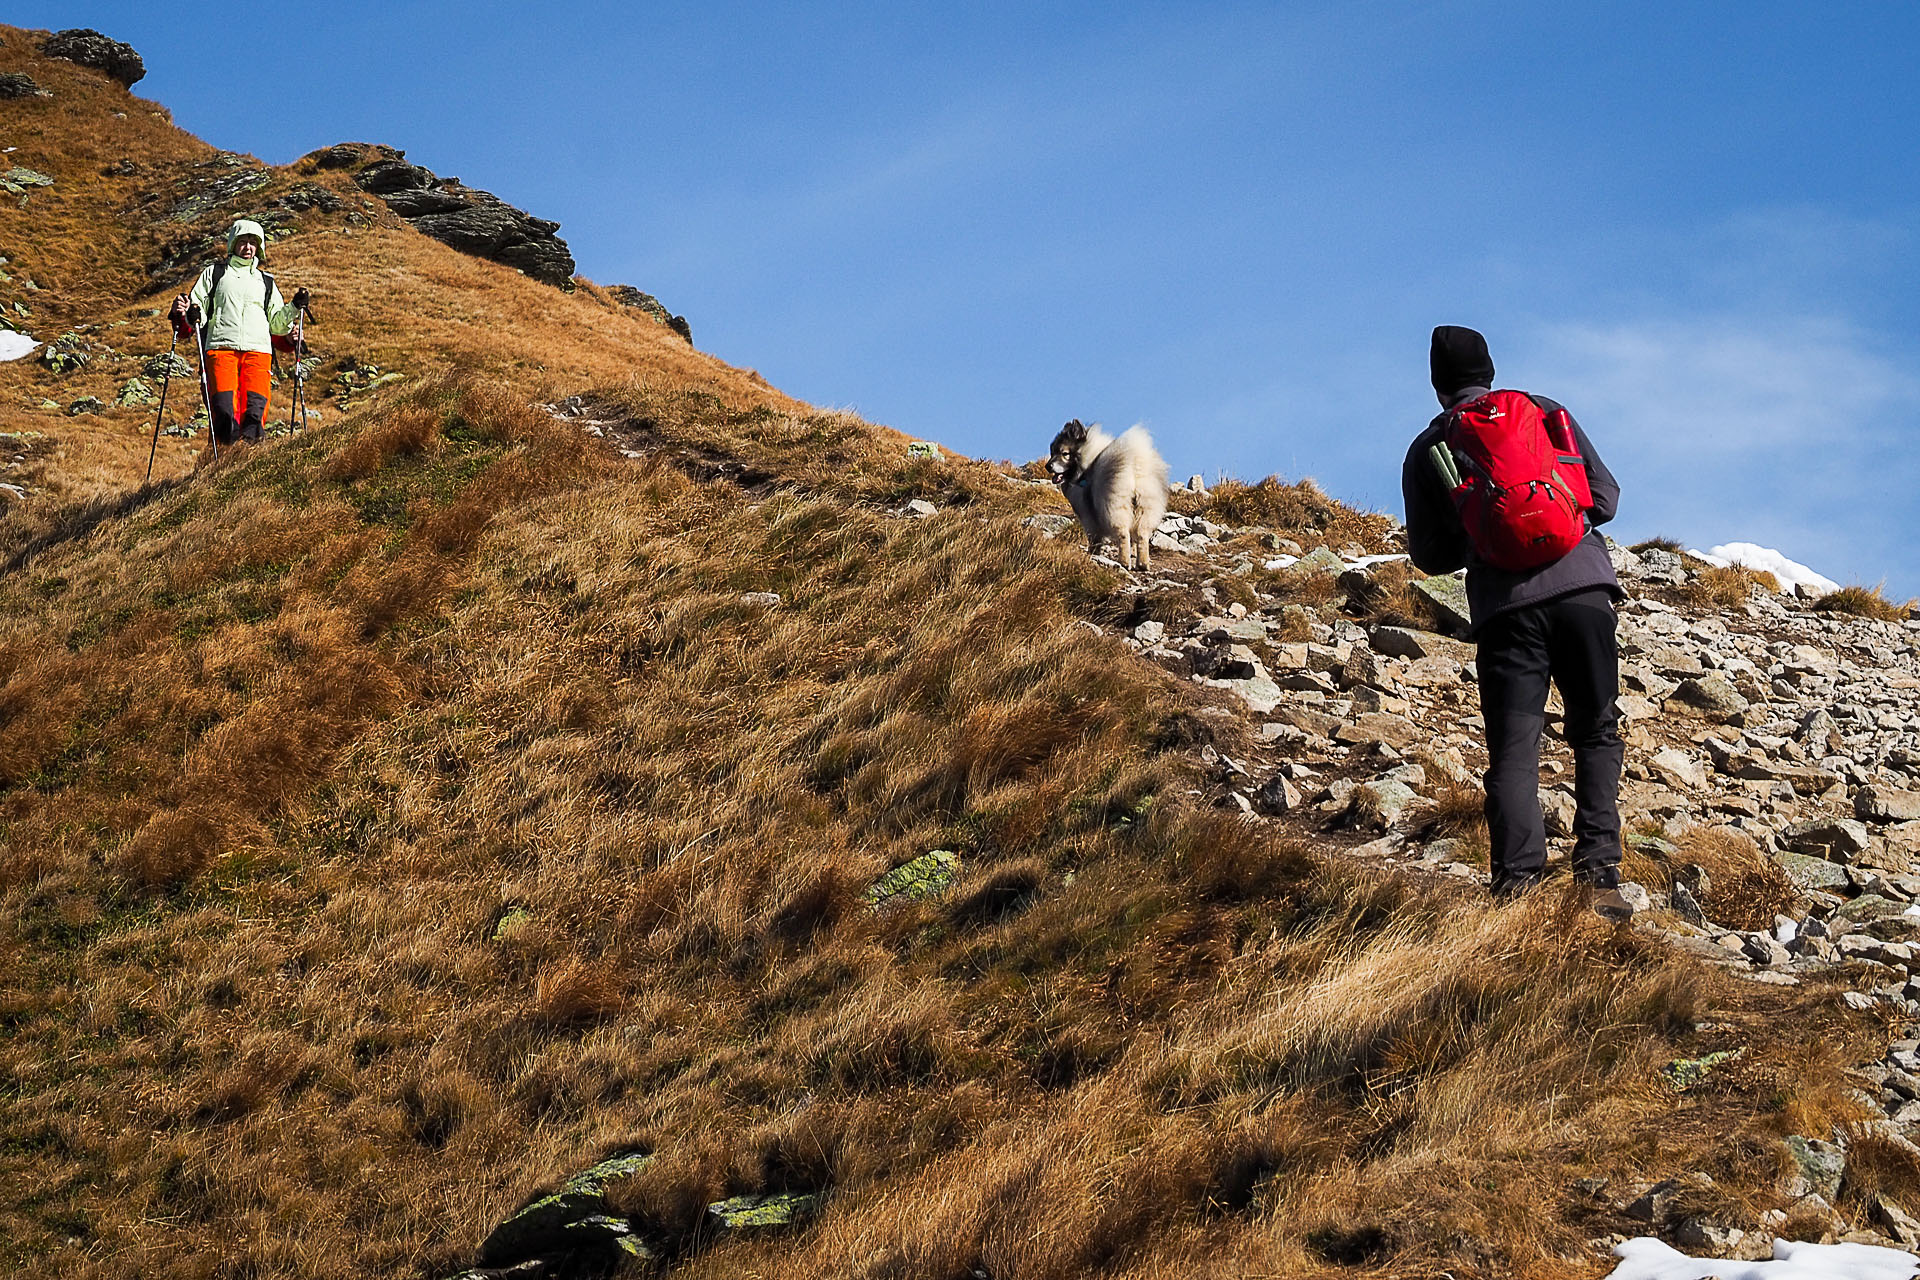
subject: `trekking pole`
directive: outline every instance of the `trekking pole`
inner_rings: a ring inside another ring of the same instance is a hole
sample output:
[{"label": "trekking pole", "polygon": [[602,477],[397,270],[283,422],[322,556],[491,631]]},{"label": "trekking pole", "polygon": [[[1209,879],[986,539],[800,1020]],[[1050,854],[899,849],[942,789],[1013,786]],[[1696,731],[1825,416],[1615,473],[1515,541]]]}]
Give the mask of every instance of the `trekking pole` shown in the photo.
[{"label": "trekking pole", "polygon": [[296,311],[293,329],[294,352],[296,359],[293,375],[294,389],[289,404],[289,433],[294,430],[293,421],[294,411],[297,406],[300,420],[299,430],[304,431],[307,427],[307,405],[304,394],[306,349],[304,342],[304,326],[312,317],[310,307],[299,307]]},{"label": "trekking pole", "polygon": [[170,343],[162,392],[150,449],[149,463],[144,484],[150,483],[153,464],[157,448],[157,441],[164,418],[164,411],[175,359],[174,352],[177,344],[178,330],[170,322],[169,326],[172,330],[172,339]]},{"label": "trekking pole", "polygon": [[217,462],[219,455],[219,444],[211,412],[211,396],[206,367],[206,351],[204,339],[204,331],[196,324],[195,329],[196,345],[199,357],[199,380],[203,404],[208,420],[209,435],[212,451],[212,461]]}]

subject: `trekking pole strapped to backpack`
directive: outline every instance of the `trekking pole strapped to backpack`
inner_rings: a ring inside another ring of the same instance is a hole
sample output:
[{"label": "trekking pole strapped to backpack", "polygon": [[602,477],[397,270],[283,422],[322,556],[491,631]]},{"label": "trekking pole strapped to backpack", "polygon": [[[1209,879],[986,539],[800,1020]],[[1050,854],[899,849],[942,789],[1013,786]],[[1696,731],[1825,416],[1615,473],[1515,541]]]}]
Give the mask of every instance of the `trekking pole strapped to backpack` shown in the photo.
[{"label": "trekking pole strapped to backpack", "polygon": [[1557,405],[1549,414],[1527,392],[1497,390],[1452,410],[1441,439],[1428,455],[1452,497],[1473,550],[1488,565],[1515,573],[1551,564],[1572,550],[1587,533],[1586,511],[1594,501],[1570,415]]}]

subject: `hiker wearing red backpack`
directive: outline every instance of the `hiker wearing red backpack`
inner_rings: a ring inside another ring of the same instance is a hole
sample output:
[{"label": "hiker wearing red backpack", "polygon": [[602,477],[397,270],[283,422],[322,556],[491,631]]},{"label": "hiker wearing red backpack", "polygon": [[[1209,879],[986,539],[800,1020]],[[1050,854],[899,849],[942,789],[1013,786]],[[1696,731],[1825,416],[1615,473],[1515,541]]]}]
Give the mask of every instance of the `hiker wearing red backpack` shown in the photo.
[{"label": "hiker wearing red backpack", "polygon": [[1615,604],[1624,597],[1598,526],[1615,516],[1620,488],[1571,414],[1554,401],[1523,392],[1494,390],[1494,368],[1483,336],[1472,329],[1443,325],[1432,332],[1431,381],[1444,409],[1413,442],[1402,467],[1408,545],[1413,565],[1432,575],[1465,568],[1489,761],[1485,778],[1493,893],[1508,898],[1541,881],[1547,849],[1539,792],[1539,748],[1550,681],[1560,689],[1575,766],[1574,878],[1594,891],[1594,909],[1616,917],[1632,912],[1619,890],[1620,830],[1618,795],[1623,749],[1617,730],[1618,663]]},{"label": "hiker wearing red backpack", "polygon": [[218,445],[230,445],[237,437],[256,442],[262,438],[271,395],[272,359],[276,338],[283,344],[296,315],[307,307],[310,295],[303,287],[288,303],[263,265],[264,231],[258,223],[243,219],[234,223],[227,236],[225,257],[203,269],[190,294],[176,297],[169,314],[182,337],[198,331],[211,430]]}]

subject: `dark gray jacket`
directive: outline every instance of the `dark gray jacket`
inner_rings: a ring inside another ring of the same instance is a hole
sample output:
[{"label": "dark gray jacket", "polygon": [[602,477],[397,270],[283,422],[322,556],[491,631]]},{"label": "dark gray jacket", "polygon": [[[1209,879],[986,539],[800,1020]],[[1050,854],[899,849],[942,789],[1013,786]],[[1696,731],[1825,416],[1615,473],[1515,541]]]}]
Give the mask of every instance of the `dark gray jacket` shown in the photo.
[{"label": "dark gray jacket", "polygon": [[[1589,533],[1564,558],[1538,569],[1513,573],[1487,565],[1474,555],[1452,499],[1428,456],[1428,449],[1440,440],[1451,409],[1486,394],[1489,388],[1469,386],[1448,399],[1447,406],[1412,443],[1403,465],[1402,483],[1406,512],[1408,550],[1414,566],[1431,575],[1467,568],[1466,585],[1473,627],[1476,631],[1492,617],[1511,610],[1534,605],[1578,591],[1603,587],[1624,599],[1599,526],[1613,519],[1617,509],[1620,487],[1577,422],[1572,425],[1588,474],[1593,500],[1588,516]],[[1564,406],[1537,394],[1533,397],[1546,413]]]}]

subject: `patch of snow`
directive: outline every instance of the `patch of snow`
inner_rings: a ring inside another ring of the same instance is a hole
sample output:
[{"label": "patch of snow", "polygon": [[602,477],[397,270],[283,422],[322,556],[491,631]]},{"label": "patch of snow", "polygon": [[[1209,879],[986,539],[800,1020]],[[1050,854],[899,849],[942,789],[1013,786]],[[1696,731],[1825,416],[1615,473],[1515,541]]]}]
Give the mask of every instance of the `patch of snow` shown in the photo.
[{"label": "patch of snow", "polygon": [[1717,567],[1740,565],[1756,570],[1771,572],[1785,588],[1800,585],[1818,595],[1840,590],[1840,585],[1804,565],[1790,559],[1780,551],[1744,541],[1715,546],[1706,552],[1693,551],[1689,553]]},{"label": "patch of snow", "polygon": [[1408,560],[1410,556],[1406,553],[1392,553],[1367,555],[1345,560],[1349,567],[1363,569],[1381,563]]},{"label": "patch of snow", "polygon": [[1920,1257],[1900,1250],[1849,1243],[1826,1245],[1779,1240],[1774,1244],[1774,1260],[1753,1262],[1690,1258],[1657,1239],[1645,1236],[1618,1244],[1613,1252],[1624,1260],[1606,1280],[1910,1280],[1920,1268]]},{"label": "patch of snow", "polygon": [[9,361],[21,358],[29,354],[39,346],[39,342],[27,334],[6,330],[0,330],[0,361]]}]

